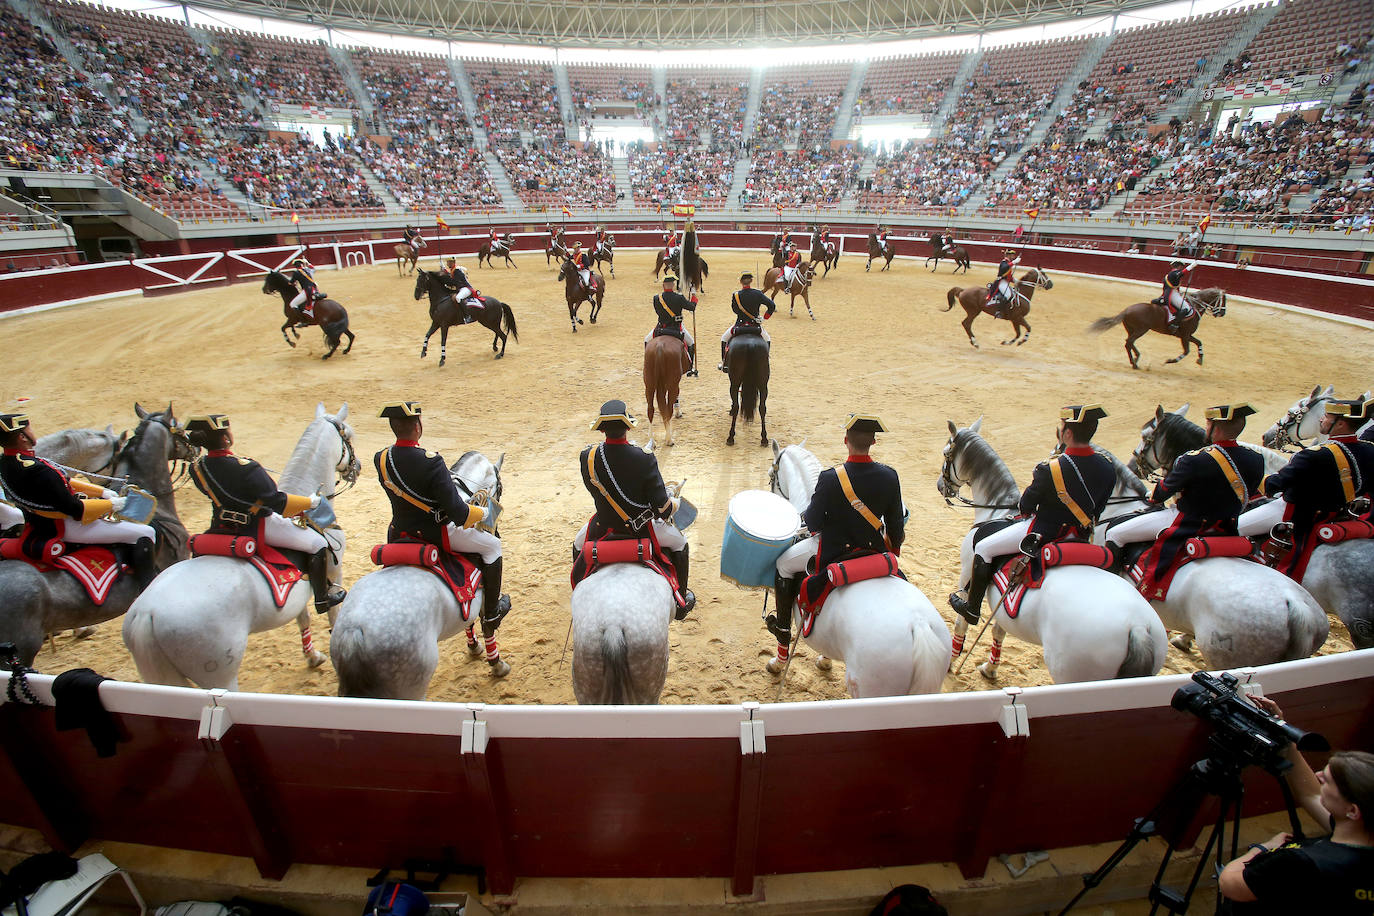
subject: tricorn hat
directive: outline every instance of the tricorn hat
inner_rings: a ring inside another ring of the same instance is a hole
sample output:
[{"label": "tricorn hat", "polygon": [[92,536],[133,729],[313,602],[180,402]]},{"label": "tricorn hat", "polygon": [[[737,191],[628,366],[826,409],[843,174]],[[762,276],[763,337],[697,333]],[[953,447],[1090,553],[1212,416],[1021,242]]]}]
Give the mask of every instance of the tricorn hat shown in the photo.
[{"label": "tricorn hat", "polygon": [[1080,423],[1092,420],[1099,420],[1108,416],[1107,411],[1099,404],[1091,404],[1087,405],[1075,405],[1062,407],[1059,415],[1061,420],[1071,423]]},{"label": "tricorn hat", "polygon": [[27,414],[19,413],[8,413],[6,414],[0,414],[0,434],[10,435],[30,426],[30,419]]},{"label": "tricorn hat", "polygon": [[185,428],[188,433],[211,433],[228,429],[230,425],[229,416],[221,414],[210,414],[190,418],[186,423]]},{"label": "tricorn hat", "polygon": [[872,415],[850,414],[845,426],[846,432],[857,432],[875,434],[889,432],[878,417]]},{"label": "tricorn hat", "polygon": [[418,417],[422,415],[422,409],[420,401],[408,400],[385,405],[380,410],[378,416],[389,419],[400,419],[410,417]]},{"label": "tricorn hat", "polygon": [[1327,403],[1325,412],[1330,415],[1346,418],[1352,420],[1365,420],[1374,419],[1374,399],[1365,400],[1360,399],[1352,400],[1334,400]]},{"label": "tricorn hat", "polygon": [[623,423],[627,426],[632,427],[636,425],[636,421],[629,415],[625,402],[617,398],[606,402],[601,406],[599,416],[591,422],[590,428],[599,430],[608,422],[616,421]]},{"label": "tricorn hat", "polygon": [[1258,412],[1250,404],[1246,403],[1220,405],[1207,408],[1205,412],[1205,419],[1210,420],[1230,421],[1243,419]]},{"label": "tricorn hat", "polygon": [[751,272],[745,271],[747,272],[742,273],[739,278],[741,283],[749,283],[754,280],[754,276]]},{"label": "tricorn hat", "polygon": [[677,277],[669,273],[664,275],[662,282],[665,285],[670,284],[676,284],[679,282]]}]

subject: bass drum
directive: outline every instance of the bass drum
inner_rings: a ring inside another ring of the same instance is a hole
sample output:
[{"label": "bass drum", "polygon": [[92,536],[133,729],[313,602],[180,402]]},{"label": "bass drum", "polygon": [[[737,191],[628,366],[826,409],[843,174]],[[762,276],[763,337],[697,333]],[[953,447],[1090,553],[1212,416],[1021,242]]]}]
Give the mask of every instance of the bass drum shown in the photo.
[{"label": "bass drum", "polygon": [[801,525],[800,514],[786,499],[769,491],[759,490],[746,490],[735,495],[730,501],[721,552],[721,576],[745,587],[773,587],[776,574],[776,562],[786,550],[796,542]]}]

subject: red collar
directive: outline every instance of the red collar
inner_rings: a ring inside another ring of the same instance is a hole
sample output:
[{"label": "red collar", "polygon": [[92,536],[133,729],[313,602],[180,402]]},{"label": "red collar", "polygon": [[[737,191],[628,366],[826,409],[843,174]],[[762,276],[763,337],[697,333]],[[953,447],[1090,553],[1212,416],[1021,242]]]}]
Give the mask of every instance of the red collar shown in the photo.
[{"label": "red collar", "polygon": [[1230,440],[1218,440],[1210,444],[1229,447],[1238,445],[1237,440],[1232,439]]},{"label": "red collar", "polygon": [[208,450],[207,455],[210,457],[223,457],[232,456],[231,450],[227,449],[214,449]]},{"label": "red collar", "polygon": [[398,438],[395,443],[396,446],[405,447],[414,447],[418,448],[419,444],[418,440],[404,439],[400,439]]},{"label": "red collar", "polygon": [[868,455],[851,455],[846,458],[846,463],[873,463],[873,459]]},{"label": "red collar", "polygon": [[1334,436],[1329,437],[1329,441],[1339,442],[1343,443],[1352,444],[1358,441],[1358,434],[1348,434],[1350,435]]},{"label": "red collar", "polygon": [[7,456],[17,456],[34,457],[34,453],[32,450],[5,448],[2,453]]},{"label": "red collar", "polygon": [[605,440],[605,444],[627,445],[628,443],[627,437],[622,436],[620,437],[611,437],[607,436]]},{"label": "red collar", "polygon": [[1064,448],[1064,454],[1075,456],[1084,457],[1091,456],[1095,454],[1094,450],[1089,446],[1075,446]]}]

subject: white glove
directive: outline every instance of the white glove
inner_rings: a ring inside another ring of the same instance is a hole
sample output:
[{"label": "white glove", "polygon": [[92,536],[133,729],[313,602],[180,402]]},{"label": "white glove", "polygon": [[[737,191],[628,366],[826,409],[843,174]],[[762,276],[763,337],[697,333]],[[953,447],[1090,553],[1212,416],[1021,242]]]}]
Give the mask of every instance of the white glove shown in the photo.
[{"label": "white glove", "polygon": [[110,515],[112,515],[121,512],[127,503],[127,497],[120,496],[116,496],[110,499],[111,505]]},{"label": "white glove", "polygon": [[1197,265],[1198,261],[1194,260],[1187,265],[1187,269],[1190,270],[1194,269]]},{"label": "white glove", "polygon": [[107,488],[102,490],[100,498],[111,500],[115,499],[119,494],[115,491]]},{"label": "white glove", "polygon": [[681,504],[681,498],[678,496],[673,496],[670,500],[671,506],[670,519],[676,516]]},{"label": "white glove", "polygon": [[310,497],[309,502],[309,510],[317,509],[321,503],[321,497],[318,493]]}]

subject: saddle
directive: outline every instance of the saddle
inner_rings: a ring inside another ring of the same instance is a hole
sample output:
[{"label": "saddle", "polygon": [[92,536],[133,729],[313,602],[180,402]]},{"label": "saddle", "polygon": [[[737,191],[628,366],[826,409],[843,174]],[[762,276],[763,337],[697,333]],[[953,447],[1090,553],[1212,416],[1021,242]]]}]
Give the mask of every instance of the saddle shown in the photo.
[{"label": "saddle", "polygon": [[762,336],[762,327],[760,323],[756,322],[745,322],[741,321],[732,326],[732,336]]},{"label": "saddle", "polygon": [[472,618],[472,602],[477,590],[482,587],[482,575],[479,565],[467,555],[452,553],[435,545],[416,541],[404,540],[374,546],[370,555],[373,563],[381,567],[412,566],[427,570],[439,578],[448,588],[459,606],[462,618],[466,622]]},{"label": "saddle", "polygon": [[43,543],[28,544],[30,550],[25,550],[25,528],[18,537],[0,538],[0,561],[23,561],[42,573],[61,571],[73,576],[83,588],[94,605],[102,606],[113,586],[121,576],[131,574],[132,566],[124,555],[127,545],[89,545],[67,544],[58,537]]},{"label": "saddle", "polygon": [[1165,601],[1172,582],[1179,570],[1191,562],[1209,557],[1254,558],[1254,546],[1248,538],[1237,535],[1214,535],[1190,537],[1177,553],[1169,569],[1162,572],[1156,569],[1160,546],[1164,539],[1159,539],[1131,566],[1130,577],[1145,598],[1152,601]]},{"label": "saddle", "polygon": [[[897,555],[889,552],[869,551],[855,551],[826,566],[824,570],[807,577],[802,586],[798,599],[798,606],[801,612],[801,630],[803,638],[809,636],[814,626],[815,620],[829,595],[835,588],[870,579],[890,577],[906,578],[899,568]],[[815,599],[810,598],[812,591],[816,590]],[[817,580],[819,588],[813,584],[811,580]]]},{"label": "saddle", "polygon": [[1040,588],[1049,569],[1064,566],[1089,566],[1109,570],[1116,562],[1116,553],[1111,547],[1076,541],[1055,541],[1041,546],[1034,560],[1020,554],[1005,558],[993,576],[993,581],[1004,596],[1000,607],[1009,619],[1015,619],[1019,614],[1020,605],[1028,590]]},{"label": "saddle", "polygon": [[262,575],[271,593],[276,607],[283,607],[294,585],[304,577],[305,557],[297,551],[285,552],[267,543],[263,533],[264,519],[258,519],[256,535],[251,536],[238,533],[213,530],[192,536],[189,543],[191,557],[216,556],[245,560]]},{"label": "saddle", "polygon": [[571,586],[575,589],[579,583],[603,566],[619,563],[635,563],[656,572],[667,580],[672,590],[675,603],[679,609],[686,606],[674,565],[653,537],[637,537],[611,533],[595,540],[589,536],[574,561],[570,575]]},{"label": "saddle", "polygon": [[659,323],[654,329],[652,337],[670,336],[685,341],[684,332],[680,325],[668,325]]}]

